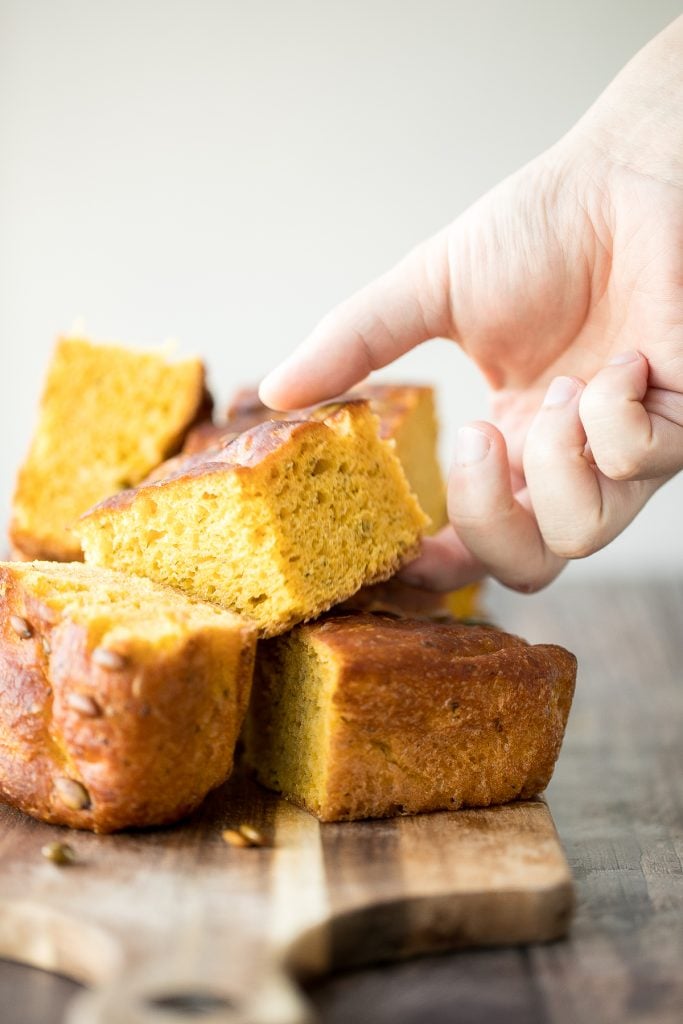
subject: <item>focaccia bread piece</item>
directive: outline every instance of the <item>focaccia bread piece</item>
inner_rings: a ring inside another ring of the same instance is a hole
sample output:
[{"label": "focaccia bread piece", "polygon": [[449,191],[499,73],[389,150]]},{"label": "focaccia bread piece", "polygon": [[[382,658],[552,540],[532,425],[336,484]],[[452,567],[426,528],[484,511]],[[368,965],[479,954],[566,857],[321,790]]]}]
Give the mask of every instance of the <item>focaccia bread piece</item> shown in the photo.
[{"label": "focaccia bread piece", "polygon": [[[428,533],[435,532],[447,523],[445,488],[438,459],[437,444],[438,429],[433,388],[414,384],[364,384],[343,396],[338,401],[367,399],[380,422],[379,430],[381,438],[393,440],[396,454],[402,465],[410,486],[431,522]],[[225,443],[238,434],[260,423],[277,418],[281,420],[306,418],[310,411],[306,409],[290,413],[276,413],[261,403],[256,388],[242,388],[235,394],[227,410],[226,422],[222,424],[201,423],[188,434],[183,451],[192,454]]]},{"label": "focaccia bread piece", "polygon": [[0,798],[34,817],[52,823],[101,832],[172,822],[188,814],[231,773],[236,742],[248,702],[256,640],[252,625],[214,606],[195,603],[172,589],[80,564],[34,563],[0,563]]},{"label": "focaccia bread piece", "polygon": [[245,726],[245,760],[261,782],[326,821],[349,820],[464,807],[480,807],[538,795],[549,782],[562,741],[574,690],[576,659],[558,646],[531,646],[520,639],[492,628],[358,614],[326,618],[259,645],[251,702]]},{"label": "focaccia bread piece", "polygon": [[418,553],[420,536],[429,522],[412,494],[391,445],[379,438],[376,418],[364,401],[323,406],[305,421],[271,421],[251,429],[223,447],[179,460],[171,476],[113,496],[80,520],[80,534],[87,562],[143,576],[177,587],[198,598],[215,602],[256,622],[263,637],[280,634],[298,622],[311,619],[367,584],[390,577],[403,561]]},{"label": "focaccia bread piece", "polygon": [[100,345],[81,338],[63,338],[58,341],[48,372],[40,407],[37,427],[26,460],[20,468],[13,500],[9,533],[11,544],[23,558],[42,558],[66,561],[82,559],[80,543],[71,527],[92,505],[115,492],[138,483],[159,463],[180,449],[188,428],[211,409],[203,365],[197,357],[173,362],[160,353],[132,351],[115,345]]}]

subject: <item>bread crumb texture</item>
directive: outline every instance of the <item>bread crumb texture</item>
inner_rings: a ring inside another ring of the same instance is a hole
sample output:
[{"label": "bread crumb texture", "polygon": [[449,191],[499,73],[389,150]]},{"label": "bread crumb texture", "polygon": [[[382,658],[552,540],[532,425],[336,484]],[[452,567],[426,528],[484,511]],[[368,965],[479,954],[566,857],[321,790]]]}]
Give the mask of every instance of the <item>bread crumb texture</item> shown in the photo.
[{"label": "bread crumb texture", "polygon": [[87,563],[148,577],[174,586],[203,600],[213,601],[256,622],[263,637],[282,633],[297,623],[312,618],[356,592],[363,584],[385,579],[419,550],[420,537],[429,522],[411,491],[391,443],[378,437],[378,420],[364,401],[323,406],[304,421],[270,421],[249,430],[224,446],[175,461],[172,475],[108,499],[82,518],[78,527]]},{"label": "bread crumb texture", "polygon": [[[438,459],[437,442],[438,428],[433,387],[412,384],[366,384],[347,393],[341,400],[367,400],[378,418],[380,437],[393,442],[395,453],[401,463],[409,485],[431,522],[427,532],[435,532],[447,523],[445,487]],[[276,413],[261,402],[256,387],[242,388],[232,398],[223,425],[204,421],[189,432],[182,450],[189,454],[200,452],[255,426],[273,419],[305,419],[310,410],[300,410],[285,414]]]},{"label": "bread crumb texture", "polygon": [[76,563],[0,563],[0,797],[40,820],[103,832],[175,821],[196,808],[209,791],[228,777],[251,686],[256,637],[253,625],[215,606],[193,602],[184,595],[151,582]]},{"label": "bread crumb texture", "polygon": [[195,358],[172,362],[161,354],[129,350],[115,345],[100,345],[81,338],[60,338],[49,367],[36,429],[25,463],[20,468],[13,500],[9,539],[19,555],[30,558],[48,558],[66,561],[82,558],[79,540],[72,528],[77,519],[96,502],[143,479],[153,468],[179,448],[188,429],[206,405],[203,363]]},{"label": "bread crumb texture", "polygon": [[358,614],[324,619],[260,644],[251,704],[245,728],[245,759],[261,782],[317,815],[323,822],[492,805],[539,794],[549,782],[561,745],[575,685],[576,659],[557,645],[532,645],[493,628],[389,618],[381,615]]}]

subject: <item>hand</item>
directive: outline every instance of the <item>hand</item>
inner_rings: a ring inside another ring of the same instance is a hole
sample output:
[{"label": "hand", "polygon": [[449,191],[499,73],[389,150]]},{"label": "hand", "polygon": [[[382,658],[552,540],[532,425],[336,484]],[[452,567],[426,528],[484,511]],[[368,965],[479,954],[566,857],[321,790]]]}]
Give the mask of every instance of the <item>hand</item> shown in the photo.
[{"label": "hand", "polygon": [[584,557],[613,540],[661,485],[683,467],[683,17],[648,45],[623,71],[578,125],[557,145],[482,198],[449,227],[410,253],[399,265],[329,314],[291,357],[262,383],[261,398],[272,407],[293,408],[334,396],[423,341],[438,336],[456,340],[484,372],[492,388],[494,423],[478,422],[461,429],[448,488],[450,527],[425,542],[421,557],[404,570],[404,579],[445,590],[490,573],[516,590],[536,590],[554,578],[569,558]]}]

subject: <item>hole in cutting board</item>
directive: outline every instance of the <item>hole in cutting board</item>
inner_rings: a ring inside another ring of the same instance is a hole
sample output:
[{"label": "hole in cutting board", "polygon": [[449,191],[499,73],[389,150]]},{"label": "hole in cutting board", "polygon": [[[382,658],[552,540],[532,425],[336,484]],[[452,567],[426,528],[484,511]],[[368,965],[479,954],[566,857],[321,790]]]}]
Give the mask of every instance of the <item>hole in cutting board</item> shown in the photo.
[{"label": "hole in cutting board", "polygon": [[201,1017],[223,1010],[234,1010],[234,1003],[226,997],[209,992],[197,991],[187,991],[146,997],[145,1002],[148,1007],[174,1013],[188,1017]]}]

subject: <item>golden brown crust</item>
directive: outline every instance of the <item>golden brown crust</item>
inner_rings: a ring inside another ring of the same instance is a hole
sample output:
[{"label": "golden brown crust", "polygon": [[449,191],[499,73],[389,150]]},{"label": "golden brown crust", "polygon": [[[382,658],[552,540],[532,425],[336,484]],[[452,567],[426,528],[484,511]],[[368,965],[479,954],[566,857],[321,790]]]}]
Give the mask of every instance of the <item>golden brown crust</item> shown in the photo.
[{"label": "golden brown crust", "polygon": [[80,546],[67,547],[64,543],[52,543],[47,540],[36,537],[28,531],[24,531],[15,527],[10,534],[12,541],[10,549],[11,560],[27,562],[37,560],[45,560],[63,562],[83,561],[84,557]]},{"label": "golden brown crust", "polygon": [[281,452],[294,436],[305,431],[315,430],[317,425],[313,423],[297,421],[269,421],[230,439],[223,445],[200,451],[192,455],[182,455],[166,462],[137,487],[120,492],[106,499],[87,512],[86,516],[96,515],[99,511],[124,509],[131,505],[140,491],[151,488],[160,487],[196,477],[250,468]]},{"label": "golden brown crust", "polygon": [[92,647],[85,627],[61,615],[26,589],[7,565],[0,568],[0,798],[23,811],[50,823],[103,832],[175,821],[195,809],[211,789],[221,784],[230,773],[236,739],[248,700],[254,656],[253,630],[245,623],[243,631],[234,630],[233,649],[229,657],[235,673],[220,689],[208,684],[215,659],[214,638],[195,630],[179,648],[145,657],[121,649],[110,651]]},{"label": "golden brown crust", "polygon": [[324,433],[328,428],[324,420],[330,421],[340,411],[353,413],[366,407],[367,403],[356,401],[339,405],[318,407],[318,417],[302,420],[267,420],[235,436],[231,435],[221,444],[191,455],[182,455],[168,461],[137,487],[112,495],[87,512],[83,518],[97,515],[99,511],[124,509],[131,505],[140,491],[144,489],[162,487],[184,480],[230,471],[248,470],[271,459],[280,459],[293,439],[303,434]]},{"label": "golden brown crust", "polygon": [[224,425],[216,424],[211,421],[203,421],[195,426],[188,432],[182,448],[181,455],[194,455],[227,442],[235,437],[239,431],[233,430]]},{"label": "golden brown crust", "polygon": [[[224,423],[201,422],[189,432],[182,450],[184,454],[194,454],[226,444],[239,434],[265,422],[312,418],[319,406],[312,406],[290,412],[277,412],[267,407],[260,401],[257,388],[249,387],[237,390],[226,410],[226,419]],[[379,434],[384,439],[392,437],[399,423],[414,407],[421,396],[432,393],[432,387],[410,384],[363,384],[345,393],[335,400],[340,403],[361,400],[371,401],[380,421]]]},{"label": "golden brown crust", "polygon": [[409,384],[379,384],[375,385],[365,384],[357,387],[352,394],[366,398],[371,401],[380,421],[380,436],[385,438],[393,437],[400,422],[415,408],[421,397],[433,395],[432,387]]},{"label": "golden brown crust", "polygon": [[[389,816],[394,814],[482,806],[534,796],[548,785],[560,748],[574,691],[576,658],[560,647],[546,645],[530,646],[520,639],[491,628],[389,618],[382,615],[357,614],[298,627],[291,640],[310,646],[334,666],[335,680],[331,701],[326,791],[320,805],[308,808],[326,821]],[[248,734],[252,737],[248,758],[263,783],[273,785],[272,752],[268,747],[273,701],[272,685],[281,667],[282,639],[260,645]],[[301,793],[285,792],[288,797],[302,803]]]},{"label": "golden brown crust", "polygon": [[251,386],[238,389],[232,397],[226,411],[226,420],[228,425],[232,425],[236,421],[243,423],[251,419],[251,426],[263,421],[266,417],[271,418],[275,416],[279,417],[280,413],[275,413],[262,403],[259,397],[258,388]]},{"label": "golden brown crust", "polygon": [[320,406],[310,420],[269,421],[244,432],[224,446],[177,459],[170,474],[105,500],[82,517],[80,531],[88,563],[113,567],[173,585],[196,597],[217,602],[258,623],[262,636],[275,635],[316,616],[358,589],[361,584],[386,579],[419,550],[421,534],[429,523],[413,495],[391,444],[377,437],[377,419],[365,401]]},{"label": "golden brown crust", "polygon": [[223,446],[240,434],[268,420],[281,420],[293,418],[297,419],[301,418],[300,414],[279,413],[266,407],[260,402],[257,389],[251,387],[238,390],[234,396],[228,409],[226,421],[222,423],[215,423],[208,419],[192,428],[188,433],[182,449],[183,454],[195,454],[210,448]]}]

